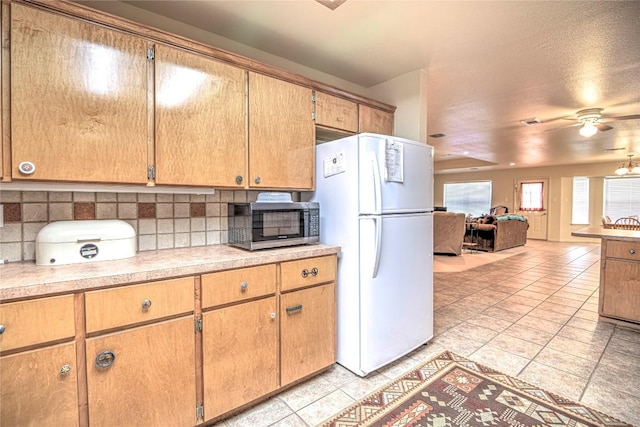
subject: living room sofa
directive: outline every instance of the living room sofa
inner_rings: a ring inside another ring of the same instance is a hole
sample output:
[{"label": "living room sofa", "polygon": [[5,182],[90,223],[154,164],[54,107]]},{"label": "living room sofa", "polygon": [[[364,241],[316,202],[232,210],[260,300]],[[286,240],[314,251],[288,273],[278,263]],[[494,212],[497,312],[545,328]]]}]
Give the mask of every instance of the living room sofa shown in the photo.
[{"label": "living room sofa", "polygon": [[529,225],[527,221],[524,217],[517,215],[511,215],[507,214],[502,216],[490,215],[474,219],[468,228],[465,235],[465,242],[472,243],[476,243],[475,248],[482,251],[493,252],[519,246],[525,245],[527,240],[527,232]]},{"label": "living room sofa", "polygon": [[442,254],[461,255],[465,232],[465,213],[446,212],[434,211],[433,230],[433,253]]}]

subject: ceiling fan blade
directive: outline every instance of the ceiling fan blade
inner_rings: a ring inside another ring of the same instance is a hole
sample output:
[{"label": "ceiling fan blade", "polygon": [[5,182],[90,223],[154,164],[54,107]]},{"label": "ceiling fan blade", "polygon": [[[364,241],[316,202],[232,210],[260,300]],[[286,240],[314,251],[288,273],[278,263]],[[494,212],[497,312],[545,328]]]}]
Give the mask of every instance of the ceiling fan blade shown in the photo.
[{"label": "ceiling fan blade", "polygon": [[580,126],[583,124],[579,123],[574,123],[576,124],[564,125],[566,126],[557,127],[549,129],[545,129],[545,132],[557,130],[572,127]]},{"label": "ceiling fan blade", "polygon": [[606,117],[602,119],[606,121],[606,122],[615,121],[632,120],[636,119],[640,119],[640,115],[639,114],[635,114],[635,115],[622,116],[614,117]]},{"label": "ceiling fan blade", "polygon": [[595,125],[599,131],[607,131],[612,129],[614,128],[604,123],[599,123],[601,122],[595,124]]}]

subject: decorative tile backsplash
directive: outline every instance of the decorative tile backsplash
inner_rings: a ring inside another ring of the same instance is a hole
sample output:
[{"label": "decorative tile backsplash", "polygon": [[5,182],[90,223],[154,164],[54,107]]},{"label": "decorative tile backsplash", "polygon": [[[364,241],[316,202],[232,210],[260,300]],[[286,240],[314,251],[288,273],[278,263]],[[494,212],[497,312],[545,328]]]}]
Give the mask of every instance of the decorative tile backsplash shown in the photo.
[{"label": "decorative tile backsplash", "polygon": [[54,221],[69,220],[121,219],[131,224],[136,231],[138,251],[209,245],[227,243],[227,202],[256,201],[258,191],[217,191],[211,195],[127,193],[3,191],[0,196],[4,218],[4,227],[0,228],[0,258],[10,261],[35,260],[35,241],[38,231],[47,224]]}]

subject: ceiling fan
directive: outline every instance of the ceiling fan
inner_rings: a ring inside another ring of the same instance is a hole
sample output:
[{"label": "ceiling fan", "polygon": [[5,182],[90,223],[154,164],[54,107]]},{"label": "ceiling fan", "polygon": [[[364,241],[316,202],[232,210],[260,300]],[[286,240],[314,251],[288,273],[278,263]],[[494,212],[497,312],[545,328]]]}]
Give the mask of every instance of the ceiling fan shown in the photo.
[{"label": "ceiling fan", "polygon": [[627,120],[640,119],[640,114],[614,117],[602,117],[601,112],[605,109],[599,108],[591,108],[578,111],[575,118],[571,117],[564,117],[561,119],[576,121],[577,123],[546,130],[549,131],[571,127],[581,126],[579,131],[580,135],[587,137],[593,136],[599,131],[606,131],[614,129],[606,123]]}]

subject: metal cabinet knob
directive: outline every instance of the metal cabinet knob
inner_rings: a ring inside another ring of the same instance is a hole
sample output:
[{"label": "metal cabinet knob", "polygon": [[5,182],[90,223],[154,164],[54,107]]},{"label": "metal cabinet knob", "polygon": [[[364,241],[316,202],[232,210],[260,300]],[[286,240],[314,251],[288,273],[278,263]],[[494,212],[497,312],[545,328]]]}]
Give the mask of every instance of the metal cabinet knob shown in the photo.
[{"label": "metal cabinet knob", "polygon": [[95,365],[99,368],[108,368],[114,363],[116,355],[111,351],[103,351],[96,356],[95,361]]},{"label": "metal cabinet knob", "polygon": [[272,320],[276,318],[276,313],[272,312],[271,314],[270,312],[270,317]]},{"label": "metal cabinet knob", "polygon": [[0,324],[0,334],[3,334],[5,331],[5,326],[2,324]]},{"label": "metal cabinet knob", "polygon": [[65,376],[69,374],[71,370],[71,366],[68,364],[66,364],[62,366],[60,370],[60,374],[63,376]]},{"label": "metal cabinet knob", "polygon": [[25,162],[21,162],[18,166],[18,170],[23,174],[26,175],[30,175],[34,173],[36,168],[34,164],[33,163],[28,161],[23,161]]},{"label": "metal cabinet knob", "polygon": [[242,282],[240,286],[241,292],[246,292],[248,287],[248,283],[246,282]]},{"label": "metal cabinet knob", "polygon": [[241,184],[243,181],[243,177],[239,175],[237,176],[236,176],[235,180],[237,184]]},{"label": "metal cabinet knob", "polygon": [[634,253],[635,255],[636,251],[635,249],[631,249],[630,248],[629,253],[633,255]]},{"label": "metal cabinet knob", "polygon": [[313,269],[312,267],[311,274],[311,275],[315,277],[316,275],[317,277],[318,271],[318,270],[315,266]]},{"label": "metal cabinet knob", "polygon": [[148,311],[152,304],[152,303],[149,299],[145,299],[142,303],[142,310],[144,311]]},{"label": "metal cabinet knob", "polygon": [[255,181],[256,184],[260,184],[261,180],[260,176],[257,176],[254,181]]},{"label": "metal cabinet knob", "polygon": [[301,273],[301,274],[303,278],[307,278],[309,274],[309,270],[305,269],[303,269]]}]

